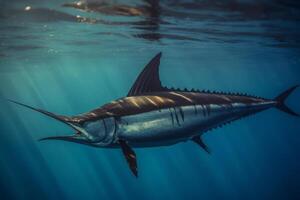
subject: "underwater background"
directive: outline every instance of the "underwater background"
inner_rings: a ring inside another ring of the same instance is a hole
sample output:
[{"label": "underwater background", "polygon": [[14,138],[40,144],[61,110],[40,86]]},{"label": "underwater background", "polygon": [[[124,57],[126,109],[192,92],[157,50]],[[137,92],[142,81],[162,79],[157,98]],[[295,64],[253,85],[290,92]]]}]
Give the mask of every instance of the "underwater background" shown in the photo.
[{"label": "underwater background", "polygon": [[[137,180],[131,173],[120,149],[101,149],[60,141],[37,141],[47,136],[72,134],[73,130],[58,122],[40,114],[10,103],[5,98],[13,99],[38,108],[65,115],[73,115],[89,111],[108,102],[126,95],[138,74],[152,57],[159,52],[163,53],[161,61],[160,73],[163,86],[246,93],[269,98],[273,98],[289,87],[300,83],[300,2],[290,0],[194,0],[153,0],[85,1],[73,3],[67,0],[0,0],[0,193],[0,199],[125,199],[129,200],[140,199],[148,200],[165,199],[247,199],[251,200],[300,199],[300,119],[272,109],[206,133],[203,139],[213,153],[208,154],[191,141],[167,147],[136,149],[139,172]],[[300,114],[300,88],[289,97],[287,104]]]}]

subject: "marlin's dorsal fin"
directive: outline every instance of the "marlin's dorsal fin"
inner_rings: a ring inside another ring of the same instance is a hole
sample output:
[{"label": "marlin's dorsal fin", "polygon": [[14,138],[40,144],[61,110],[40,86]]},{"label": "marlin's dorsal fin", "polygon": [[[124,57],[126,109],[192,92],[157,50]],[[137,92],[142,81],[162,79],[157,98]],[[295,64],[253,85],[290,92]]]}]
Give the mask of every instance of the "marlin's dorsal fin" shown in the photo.
[{"label": "marlin's dorsal fin", "polygon": [[145,93],[154,92],[166,91],[166,88],[163,87],[159,78],[159,68],[160,60],[162,53],[160,52],[148,63],[142,72],[141,72],[127,95],[128,96],[137,96]]}]

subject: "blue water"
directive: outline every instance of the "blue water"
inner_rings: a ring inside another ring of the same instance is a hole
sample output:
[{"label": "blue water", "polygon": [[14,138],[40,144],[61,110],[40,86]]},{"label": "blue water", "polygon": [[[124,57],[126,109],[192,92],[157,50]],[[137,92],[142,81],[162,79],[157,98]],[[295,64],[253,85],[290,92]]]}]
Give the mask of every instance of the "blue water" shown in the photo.
[{"label": "blue water", "polygon": [[[163,52],[160,71],[163,86],[247,93],[269,98],[273,98],[289,87],[300,83],[300,4],[296,1],[266,0],[262,1],[240,0],[219,1],[215,0],[192,1],[184,0],[149,1],[118,0],[101,10],[79,10],[75,8],[62,6],[65,2],[61,0],[50,1],[40,0],[0,1],[0,96],[12,99],[59,114],[72,115],[88,111],[117,98],[125,96],[144,65],[158,52]],[[73,130],[58,122],[26,109],[9,103],[2,99],[0,105],[0,199],[126,199],[130,200],[139,199],[151,200],[170,199],[174,200],[189,199],[234,199],[265,200],[300,199],[300,119],[272,109],[204,134],[204,140],[212,152],[210,156],[191,141],[167,147],[136,149],[139,172],[137,180],[131,173],[119,149],[99,149],[61,141],[50,141],[38,142],[39,137],[72,134]],[[300,88],[289,97],[287,104],[300,114]],[[132,9],[118,12],[125,5]],[[98,1],[100,8],[104,1]]]}]

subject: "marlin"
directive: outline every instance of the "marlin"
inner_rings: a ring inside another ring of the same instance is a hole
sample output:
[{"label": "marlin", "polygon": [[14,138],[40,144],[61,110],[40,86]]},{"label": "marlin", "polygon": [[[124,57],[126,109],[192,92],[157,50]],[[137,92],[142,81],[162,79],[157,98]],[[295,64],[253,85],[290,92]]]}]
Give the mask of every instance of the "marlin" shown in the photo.
[{"label": "marlin", "polygon": [[9,99],[9,101],[36,111],[61,122],[71,127],[76,132],[72,135],[41,138],[41,140],[61,140],[71,142],[102,148],[120,148],[133,174],[137,177],[138,175],[136,155],[133,148],[138,147],[145,147],[166,146],[175,144],[180,142],[191,141],[197,144],[208,153],[210,152],[207,146],[201,138],[204,133],[208,131],[244,117],[263,111],[270,108],[276,108],[291,115],[300,117],[299,115],[286,106],[284,102],[289,95],[298,87],[298,85],[290,88],[278,96],[274,99],[268,99],[242,94],[238,94],[214,92],[205,91],[169,88],[162,86],[159,76],[159,71],[160,59],[162,54],[158,53],[146,66],[140,74],[126,96],[106,104],[89,112],[83,114],[72,116],[67,116],[59,115],[37,108],[32,107]]}]

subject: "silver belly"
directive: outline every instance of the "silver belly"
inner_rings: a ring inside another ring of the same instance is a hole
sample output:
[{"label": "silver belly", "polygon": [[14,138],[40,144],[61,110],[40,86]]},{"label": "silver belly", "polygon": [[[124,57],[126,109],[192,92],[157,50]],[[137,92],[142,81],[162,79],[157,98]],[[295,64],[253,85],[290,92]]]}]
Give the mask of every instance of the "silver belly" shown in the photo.
[{"label": "silver belly", "polygon": [[181,115],[178,108],[173,108],[169,109],[163,109],[159,111],[158,110],[140,114],[130,116],[122,117],[122,122],[118,128],[118,137],[123,139],[133,144],[147,145],[151,146],[164,145],[175,143],[179,141],[179,140],[183,140],[189,137],[185,130],[188,126],[188,120],[190,124],[192,123],[191,119],[185,119],[190,111],[188,110],[192,108],[182,108],[182,112],[186,116]]},{"label": "silver belly", "polygon": [[197,135],[226,122],[237,119],[243,116],[250,114],[272,107],[275,103],[270,102],[268,103],[262,103],[253,105],[249,105],[238,103],[230,105],[221,105],[211,104],[206,106],[198,105],[187,106],[175,108],[162,109],[140,114],[122,117],[121,122],[118,126],[117,137],[126,140],[134,146],[157,146],[170,145],[179,142],[186,141]]}]

